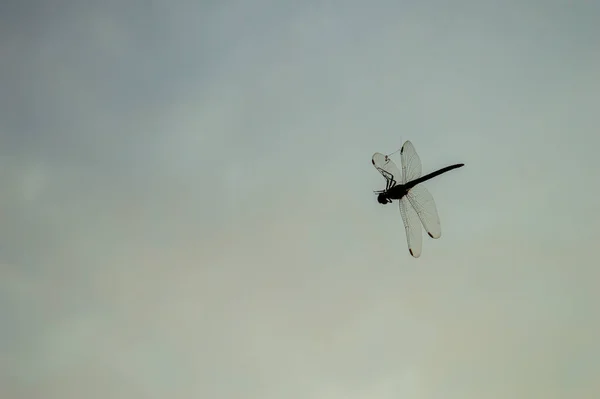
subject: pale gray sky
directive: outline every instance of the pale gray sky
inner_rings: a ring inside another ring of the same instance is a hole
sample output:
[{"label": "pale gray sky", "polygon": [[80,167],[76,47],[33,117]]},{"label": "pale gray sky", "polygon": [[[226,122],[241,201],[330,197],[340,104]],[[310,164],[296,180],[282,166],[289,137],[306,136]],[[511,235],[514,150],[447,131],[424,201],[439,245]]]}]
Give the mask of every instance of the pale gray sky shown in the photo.
[{"label": "pale gray sky", "polygon": [[[600,398],[600,336],[598,247],[599,207],[600,3],[588,1],[249,1],[34,1],[11,0],[0,4],[0,395],[3,399],[140,398],[347,399]],[[424,239],[421,259],[410,257],[398,207],[378,205],[372,191],[383,187],[384,180],[371,165],[372,153],[396,151],[404,140],[411,140],[422,158],[424,174],[457,161],[467,166],[426,183],[436,200],[442,224],[441,240]]]}]

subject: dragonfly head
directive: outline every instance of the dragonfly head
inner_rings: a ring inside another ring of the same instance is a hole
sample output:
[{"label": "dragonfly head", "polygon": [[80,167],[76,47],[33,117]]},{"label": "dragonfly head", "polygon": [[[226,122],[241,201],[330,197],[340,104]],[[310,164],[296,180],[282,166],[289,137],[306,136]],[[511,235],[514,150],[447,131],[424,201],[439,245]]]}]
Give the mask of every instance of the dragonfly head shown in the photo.
[{"label": "dragonfly head", "polygon": [[386,204],[390,202],[392,202],[386,197],[385,193],[382,192],[378,194],[377,199],[380,204]]}]

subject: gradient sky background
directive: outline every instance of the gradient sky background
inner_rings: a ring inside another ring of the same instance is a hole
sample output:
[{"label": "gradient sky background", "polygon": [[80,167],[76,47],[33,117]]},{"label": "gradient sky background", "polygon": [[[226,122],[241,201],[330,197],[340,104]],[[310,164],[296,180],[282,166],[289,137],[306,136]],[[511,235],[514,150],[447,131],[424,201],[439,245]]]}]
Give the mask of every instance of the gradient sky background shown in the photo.
[{"label": "gradient sky background", "polygon": [[[3,399],[160,398],[353,399],[600,398],[599,232],[600,2],[587,1],[352,1],[69,1],[13,0],[0,3],[0,395]],[[396,151],[404,140],[411,140],[422,158],[424,174],[457,161],[467,166],[426,183],[436,200],[442,224],[441,240],[424,239],[421,259],[410,257],[398,207],[378,205],[372,190],[383,188],[384,180],[371,165],[372,153]]]}]

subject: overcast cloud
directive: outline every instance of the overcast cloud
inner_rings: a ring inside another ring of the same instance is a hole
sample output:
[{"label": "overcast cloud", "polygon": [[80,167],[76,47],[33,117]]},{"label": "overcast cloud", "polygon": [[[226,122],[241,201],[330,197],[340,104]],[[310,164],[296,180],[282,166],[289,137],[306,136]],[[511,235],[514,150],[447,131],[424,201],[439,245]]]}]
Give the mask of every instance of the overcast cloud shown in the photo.
[{"label": "overcast cloud", "polygon": [[[138,398],[349,399],[600,398],[600,336],[598,244],[600,223],[599,194],[600,3],[584,1],[251,1],[9,1],[0,4],[0,395],[3,399]],[[467,166],[425,183],[436,199],[443,233],[439,241],[425,237],[420,259],[410,257],[397,205],[379,206],[372,191],[384,187],[384,180],[370,164],[373,152],[392,152],[411,139],[421,157],[425,173],[458,161]]]}]

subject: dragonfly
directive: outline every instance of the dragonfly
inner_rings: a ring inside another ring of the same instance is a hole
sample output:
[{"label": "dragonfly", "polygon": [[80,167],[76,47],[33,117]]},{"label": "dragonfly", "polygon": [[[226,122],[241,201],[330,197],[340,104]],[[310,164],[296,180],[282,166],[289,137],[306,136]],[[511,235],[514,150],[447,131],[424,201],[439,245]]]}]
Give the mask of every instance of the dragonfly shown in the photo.
[{"label": "dragonfly", "polygon": [[390,156],[379,153],[375,153],[372,158],[372,164],[383,176],[386,180],[386,186],[384,190],[376,191],[378,203],[386,205],[394,200],[398,200],[401,215],[405,229],[409,252],[415,259],[421,255],[422,245],[422,235],[421,224],[430,237],[436,239],[441,238],[441,227],[436,205],[432,195],[421,183],[454,169],[462,167],[464,163],[454,164],[423,176],[421,161],[411,141],[406,141],[400,150],[401,164],[401,172]]}]

